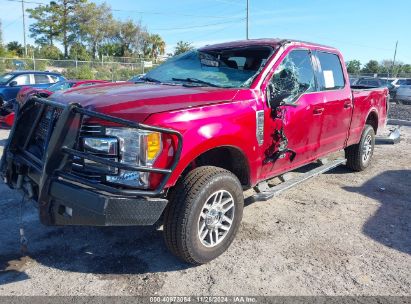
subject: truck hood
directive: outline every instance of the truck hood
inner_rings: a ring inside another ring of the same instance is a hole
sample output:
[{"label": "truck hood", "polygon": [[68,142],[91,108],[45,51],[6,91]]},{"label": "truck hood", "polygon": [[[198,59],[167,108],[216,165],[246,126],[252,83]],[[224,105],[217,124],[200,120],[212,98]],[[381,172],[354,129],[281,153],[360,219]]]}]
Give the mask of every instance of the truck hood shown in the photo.
[{"label": "truck hood", "polygon": [[186,87],[179,85],[168,85],[145,83],[136,84],[132,83],[117,83],[115,84],[106,84],[89,87],[71,89],[67,91],[57,92],[50,96],[50,99],[62,103],[77,103],[88,109],[138,122],[142,122],[150,115],[156,113],[213,104],[230,101],[235,97],[239,89],[230,89],[210,87]]}]

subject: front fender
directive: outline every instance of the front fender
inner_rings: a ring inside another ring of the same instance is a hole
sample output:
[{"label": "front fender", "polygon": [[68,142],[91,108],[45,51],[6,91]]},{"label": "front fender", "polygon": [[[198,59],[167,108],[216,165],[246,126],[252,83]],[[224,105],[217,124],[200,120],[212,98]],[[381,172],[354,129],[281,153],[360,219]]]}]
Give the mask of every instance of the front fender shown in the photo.
[{"label": "front fender", "polygon": [[167,188],[173,186],[187,166],[200,155],[214,148],[221,147],[233,147],[242,152],[248,162],[250,175],[250,182],[253,183],[256,179],[258,164],[258,157],[257,152],[258,143],[256,137],[256,121],[255,100],[250,100],[246,101],[230,102],[164,113],[152,114],[145,122],[146,124],[164,127],[179,131],[183,137],[183,146],[181,156],[177,166],[173,172],[166,186]]}]

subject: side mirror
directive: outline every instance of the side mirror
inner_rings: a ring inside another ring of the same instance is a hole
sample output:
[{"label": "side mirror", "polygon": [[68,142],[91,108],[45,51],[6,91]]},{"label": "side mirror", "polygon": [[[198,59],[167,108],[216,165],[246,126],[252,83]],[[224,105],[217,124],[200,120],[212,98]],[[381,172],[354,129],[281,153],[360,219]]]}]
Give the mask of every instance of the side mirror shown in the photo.
[{"label": "side mirror", "polygon": [[294,105],[292,104],[287,104],[284,100],[288,98],[292,95],[291,92],[284,90],[280,90],[282,91],[275,90],[274,84],[270,83],[267,88],[266,93],[268,103],[271,109],[275,109],[280,106],[285,105]]},{"label": "side mirror", "polygon": [[11,81],[9,84],[10,87],[14,87],[18,85],[17,81]]}]

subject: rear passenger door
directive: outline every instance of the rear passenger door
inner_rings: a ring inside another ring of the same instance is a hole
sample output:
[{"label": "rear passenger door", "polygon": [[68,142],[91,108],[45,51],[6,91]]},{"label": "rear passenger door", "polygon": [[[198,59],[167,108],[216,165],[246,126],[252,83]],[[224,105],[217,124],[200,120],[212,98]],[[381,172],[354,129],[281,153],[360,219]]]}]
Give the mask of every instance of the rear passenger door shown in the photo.
[{"label": "rear passenger door", "polygon": [[324,154],[338,150],[344,147],[348,134],[351,120],[353,105],[351,89],[347,82],[339,55],[323,51],[314,51],[314,59],[318,83],[318,89],[321,93],[324,109],[321,114],[323,116],[320,143],[319,154]]}]

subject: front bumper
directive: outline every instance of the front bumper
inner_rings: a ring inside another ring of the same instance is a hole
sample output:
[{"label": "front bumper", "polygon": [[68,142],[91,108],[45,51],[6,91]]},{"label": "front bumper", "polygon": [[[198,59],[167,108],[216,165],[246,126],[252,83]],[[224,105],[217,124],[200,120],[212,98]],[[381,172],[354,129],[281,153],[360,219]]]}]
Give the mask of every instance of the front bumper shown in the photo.
[{"label": "front bumper", "polygon": [[56,181],[51,184],[50,191],[51,204],[50,206],[51,224],[56,225],[74,225],[97,226],[117,226],[140,225],[152,225],[157,222],[168,202],[166,199],[158,198],[146,198],[142,197],[136,198],[113,196],[104,195],[88,190],[82,189],[62,181]]},{"label": "front bumper", "polygon": [[[149,126],[87,110],[76,104],[70,104],[66,106],[41,98],[33,98],[23,105],[22,110],[16,112],[16,119],[11,130],[9,140],[5,147],[2,158],[0,171],[5,181],[11,188],[24,190],[29,196],[38,202],[40,219],[43,224],[51,225],[127,226],[132,225],[152,225],[158,220],[167,204],[164,187],[179,159],[182,147],[182,135],[176,131],[158,127]],[[135,166],[131,166],[118,162],[106,159],[80,151],[76,145],[84,117],[90,117],[129,127],[166,133],[176,137],[178,142],[174,159],[169,169]],[[110,166],[140,172],[149,172],[164,175],[157,189],[120,188],[100,182],[93,181],[75,174],[72,169],[73,157],[87,159]],[[48,122],[47,141],[41,157],[35,156],[29,148],[33,140],[36,128],[41,125],[42,119],[50,108],[63,110],[61,115],[53,121],[54,109]]]}]

